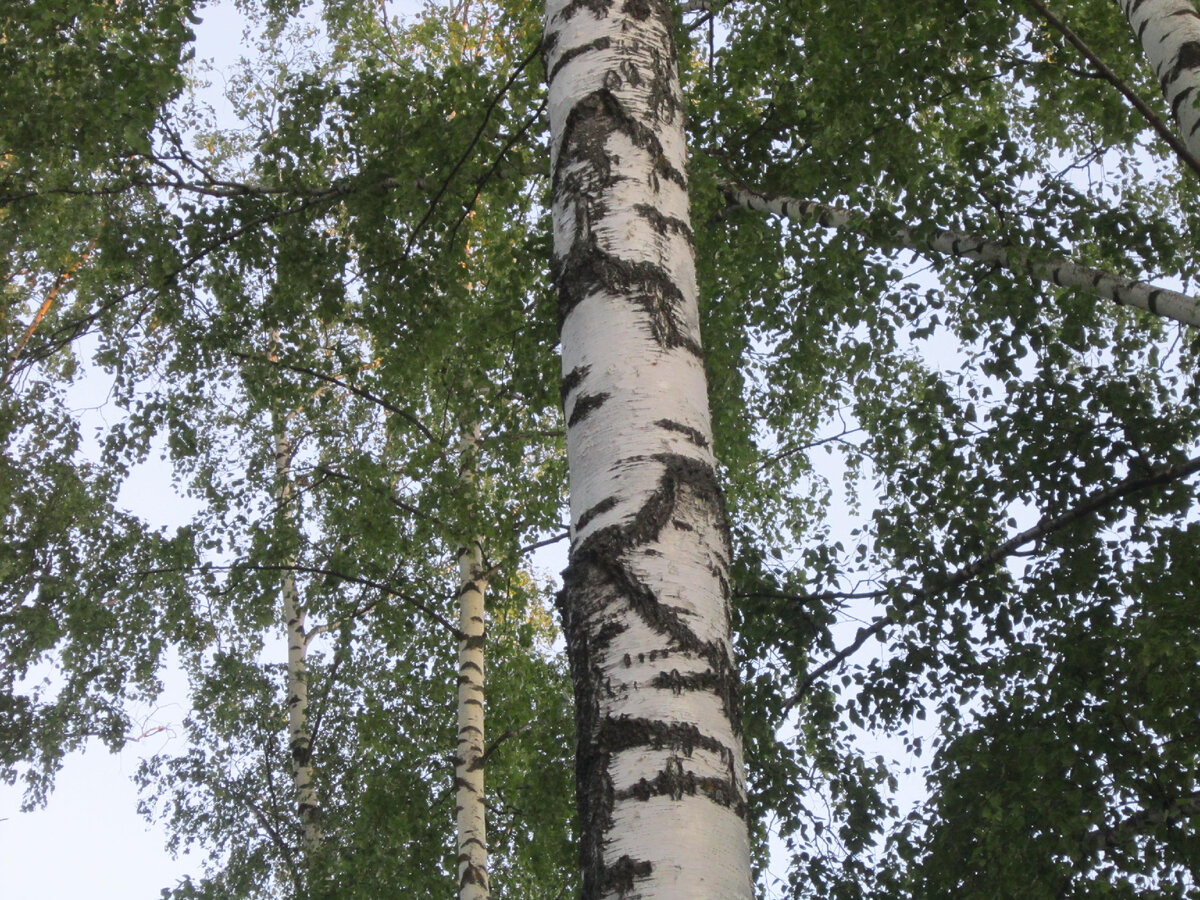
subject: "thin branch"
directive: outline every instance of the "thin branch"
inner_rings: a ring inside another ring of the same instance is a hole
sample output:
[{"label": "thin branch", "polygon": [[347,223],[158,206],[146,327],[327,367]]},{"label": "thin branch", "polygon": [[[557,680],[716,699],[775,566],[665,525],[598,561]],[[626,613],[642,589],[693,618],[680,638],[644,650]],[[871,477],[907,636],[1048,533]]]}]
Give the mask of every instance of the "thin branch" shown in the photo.
[{"label": "thin branch", "polygon": [[397,508],[420,519],[441,526],[446,525],[442,520],[398,498],[391,492],[377,485],[370,484],[355,476],[324,465],[316,465],[312,471],[328,477],[346,481],[372,491],[385,498]]},{"label": "thin branch", "polygon": [[[1161,467],[1147,475],[1128,478],[1117,484],[1086,497],[1071,509],[1057,516],[1043,518],[1034,526],[1010,538],[940,582],[917,589],[910,586],[900,587],[897,592],[910,594],[898,612],[907,613],[932,597],[957,589],[1003,562],[1024,546],[1062,531],[1086,517],[1116,505],[1120,501],[1133,494],[1184,479],[1200,470],[1200,455],[1179,464]],[[787,702],[784,710],[790,710],[805,696],[819,678],[838,667],[861,648],[869,638],[880,634],[890,625],[897,623],[894,615],[883,615],[872,620],[871,624],[858,629],[855,639],[807,675],[797,691]]]},{"label": "thin branch", "polygon": [[362,576],[353,575],[330,568],[302,565],[241,563],[218,565],[205,563],[199,566],[181,567],[158,567],[139,570],[132,574],[144,576],[192,571],[218,571],[233,572],[238,571],[291,572],[332,577],[347,582],[377,589],[401,601],[410,607],[423,613],[458,640],[463,640],[462,632],[448,620],[424,602],[388,584]]},{"label": "thin branch", "polygon": [[43,302],[17,344],[9,354],[5,369],[0,379],[0,388],[9,384],[17,361],[28,342],[52,307],[60,292],[91,256],[101,235],[97,233],[77,260],[58,275]]},{"label": "thin branch", "polygon": [[483,119],[467,147],[456,162],[431,201],[428,209],[414,230],[407,243],[402,258],[407,259],[416,241],[432,217],[439,203],[453,181],[481,139],[493,113],[510,88],[528,65],[538,57],[541,51],[541,41],[533,49],[514,69],[505,82],[491,99],[486,107]]},{"label": "thin branch", "polygon": [[1037,12],[1087,59],[1095,66],[1098,74],[1116,88],[1143,117],[1151,127],[1171,148],[1180,160],[1188,166],[1195,174],[1200,175],[1200,161],[1193,155],[1156,112],[1117,75],[1109,68],[1081,37],[1059,18],[1040,0],[1026,0]]},{"label": "thin branch", "polygon": [[490,756],[505,742],[531,730],[536,722],[536,718],[515,729],[509,729],[491,741],[483,753],[476,762],[476,767],[481,768],[485,765]]},{"label": "thin branch", "polygon": [[800,445],[779,451],[771,455],[756,468],[756,475],[768,467],[783,460],[815,448],[832,443],[850,443],[843,440],[848,435],[863,431],[862,427],[855,427],[845,426],[840,433],[831,435]]},{"label": "thin branch", "polygon": [[348,623],[362,618],[370,613],[383,602],[381,598],[363,606],[356,606],[349,614],[314,627],[308,630],[304,637],[305,647],[318,635],[325,634]]},{"label": "thin branch", "polygon": [[533,552],[538,549],[558,543],[569,538],[569,531],[564,531],[554,536],[522,547],[516,551],[518,556]]},{"label": "thin branch", "polygon": [[346,381],[343,376],[332,375],[304,366],[254,354],[248,354],[231,350],[231,355],[244,361],[257,362],[275,366],[308,376],[345,389],[404,419],[418,429],[427,440],[435,445],[442,446],[442,442],[438,440],[431,430],[420,421],[411,411],[398,407],[373,393]]}]

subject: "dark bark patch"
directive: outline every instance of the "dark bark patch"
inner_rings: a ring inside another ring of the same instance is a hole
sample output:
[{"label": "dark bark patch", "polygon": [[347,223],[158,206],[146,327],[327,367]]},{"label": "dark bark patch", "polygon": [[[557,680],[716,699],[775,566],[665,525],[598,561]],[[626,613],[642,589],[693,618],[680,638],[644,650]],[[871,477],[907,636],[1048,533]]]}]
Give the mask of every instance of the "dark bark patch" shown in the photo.
[{"label": "dark bark patch", "polygon": [[615,793],[614,800],[635,799],[644,802],[654,797],[665,796],[677,801],[686,796],[702,796],[719,805],[731,809],[740,819],[745,820],[747,815],[747,804],[733,779],[700,776],[693,772],[684,770],[680,760],[674,758],[652,779],[643,779],[626,789]]},{"label": "dark bark patch", "polygon": [[618,897],[624,898],[635,890],[635,880],[648,878],[652,872],[652,866],[649,861],[641,860],[635,860],[625,854],[610,866],[604,867],[603,877],[600,886],[602,894],[616,891]]},{"label": "dark bark patch", "polygon": [[614,508],[619,504],[615,497],[610,497],[601,501],[583,513],[575,525],[576,532],[582,529],[596,517]]},{"label": "dark bark patch", "polygon": [[718,691],[721,687],[717,673],[710,671],[682,674],[676,669],[668,673],[660,673],[653,678],[650,684],[656,688],[669,690],[678,696],[685,692],[704,691]]},{"label": "dark bark patch", "polygon": [[549,73],[547,81],[552,81],[564,66],[580,56],[592,52],[609,49],[612,43],[610,37],[604,36],[565,51],[555,64]]},{"label": "dark bark patch", "polygon": [[562,261],[557,279],[559,295],[559,331],[567,317],[578,304],[601,289],[618,297],[626,298],[641,308],[648,316],[652,339],[665,349],[681,348],[695,356],[702,357],[701,347],[677,315],[686,300],[666,269],[649,262],[626,260],[600,249],[593,234],[589,234],[585,239],[576,243]]},{"label": "dark bark patch", "polygon": [[634,209],[640,216],[650,222],[652,226],[661,235],[672,233],[683,236],[690,244],[694,244],[694,233],[688,223],[676,217],[665,215],[654,206],[647,204],[635,204]]},{"label": "dark bark patch", "polygon": [[649,719],[626,717],[608,717],[601,725],[596,736],[596,745],[606,756],[631,749],[647,747],[657,750],[668,749],[690,757],[696,749],[702,749],[719,756],[731,765],[732,753],[726,746],[716,739],[701,732],[697,726],[691,723],[665,722]]},{"label": "dark bark patch", "polygon": [[574,368],[562,379],[560,402],[565,409],[566,401],[570,394],[572,392],[580,386],[590,372],[590,366],[583,365]]},{"label": "dark bark patch", "polygon": [[583,394],[576,400],[567,424],[567,428],[572,428],[584,420],[592,413],[604,405],[611,395],[607,391],[594,394]]},{"label": "dark bark patch", "polygon": [[[662,144],[656,131],[628,112],[611,88],[603,87],[579,99],[570,111],[564,124],[558,159],[552,178],[554,196],[560,196],[559,187],[564,166],[582,162],[600,176],[599,181],[611,185],[611,165],[606,148],[608,137],[615,132],[623,133],[636,146],[645,151],[652,161],[655,176],[672,182],[686,190],[687,182],[685,174],[667,162]],[[651,91],[651,103],[661,108],[663,101],[657,89]],[[631,76],[626,72],[625,79],[632,82]]]},{"label": "dark bark patch", "polygon": [[709,442],[702,432],[695,428],[669,419],[659,419],[654,424],[660,428],[682,434],[693,444],[703,449],[709,449]]},{"label": "dark bark patch", "polygon": [[621,11],[627,14],[636,20],[643,21],[649,18],[653,12],[652,4],[647,0],[626,0],[621,9]]}]

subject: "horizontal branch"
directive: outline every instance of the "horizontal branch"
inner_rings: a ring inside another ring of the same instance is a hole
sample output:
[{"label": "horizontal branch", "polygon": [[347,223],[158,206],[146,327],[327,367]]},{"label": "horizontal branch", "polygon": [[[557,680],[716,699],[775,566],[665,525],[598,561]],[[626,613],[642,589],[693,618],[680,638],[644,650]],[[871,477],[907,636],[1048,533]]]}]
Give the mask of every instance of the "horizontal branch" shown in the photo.
[{"label": "horizontal branch", "polygon": [[429,442],[442,447],[444,442],[439,441],[430,429],[422,423],[416,415],[410,411],[397,406],[369,391],[350,383],[342,376],[328,374],[299,364],[286,362],[265,356],[244,353],[237,351],[231,351],[231,355],[244,361],[253,362],[274,366],[313,378],[344,389],[398,416],[413,425]]},{"label": "horizontal branch", "polygon": [[[925,237],[909,226],[902,226],[883,240],[885,247],[966,259],[1028,275],[1036,280],[1064,287],[1077,288],[1118,304],[1132,306],[1191,326],[1200,325],[1200,299],[1178,292],[1061,259],[1042,259],[1030,249],[1009,246],[966,233],[942,230]],[[866,222],[851,211],[810,201],[756,191],[727,180],[718,182],[727,199],[737,206],[805,223],[814,221],[827,228],[851,227],[859,231],[865,230]]]},{"label": "horizontal branch", "polygon": [[[1178,464],[1162,467],[1149,474],[1128,478],[1117,484],[1086,497],[1069,510],[1056,516],[1044,516],[1036,525],[1015,535],[939,582],[921,588],[901,587],[894,592],[911,594],[898,612],[906,613],[933,597],[959,588],[1013,556],[1024,546],[1042,540],[1071,526],[1087,516],[1111,507],[1130,495],[1181,480],[1200,470],[1200,455]],[[881,615],[857,631],[855,639],[808,674],[784,708],[790,710],[805,696],[819,678],[838,667],[861,648],[871,637],[881,634],[889,625],[897,623],[894,615]]]}]

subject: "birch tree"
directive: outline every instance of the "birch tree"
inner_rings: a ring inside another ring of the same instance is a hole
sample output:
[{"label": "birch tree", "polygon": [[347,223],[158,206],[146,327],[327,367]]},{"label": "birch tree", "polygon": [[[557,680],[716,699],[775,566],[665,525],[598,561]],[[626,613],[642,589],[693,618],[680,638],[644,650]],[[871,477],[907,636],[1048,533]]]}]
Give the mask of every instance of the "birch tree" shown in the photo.
[{"label": "birch tree", "polygon": [[729,531],[717,478],[701,346],[687,190],[683,100],[678,81],[669,4],[550,3],[544,44],[549,86],[554,267],[558,290],[572,523],[571,556],[560,601],[575,689],[577,728],[577,785],[585,897],[730,898],[751,896],[745,778],[736,672],[729,628]]}]

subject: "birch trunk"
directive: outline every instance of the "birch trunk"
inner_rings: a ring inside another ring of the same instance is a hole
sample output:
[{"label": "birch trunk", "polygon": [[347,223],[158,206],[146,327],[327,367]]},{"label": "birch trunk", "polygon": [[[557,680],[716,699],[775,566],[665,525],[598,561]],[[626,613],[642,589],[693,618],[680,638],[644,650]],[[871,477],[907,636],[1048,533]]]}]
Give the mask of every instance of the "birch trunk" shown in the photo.
[{"label": "birch trunk", "polygon": [[1116,0],[1137,36],[1170,106],[1185,145],[1192,156],[1200,156],[1200,18],[1193,0]]},{"label": "birch trunk", "polygon": [[577,715],[577,798],[580,816],[584,899],[738,900],[752,896],[741,728],[729,625],[728,526],[716,479],[698,313],[685,167],[684,108],[675,65],[672,8],[661,0],[549,0],[544,48],[552,138],[554,269],[559,295],[572,522],[571,554],[559,600],[572,670]]},{"label": "birch trunk", "polygon": [[459,900],[489,900],[484,784],[485,694],[484,646],[485,637],[484,594],[486,582],[479,543],[475,543],[459,551],[459,627],[461,634],[458,662],[458,743],[455,768],[459,890]]},{"label": "birch trunk", "polygon": [[[286,668],[289,748],[297,812],[302,831],[302,843],[306,852],[312,852],[320,846],[322,838],[319,822],[319,808],[313,776],[311,738],[309,733],[307,652],[308,638],[305,628],[306,613],[300,599],[294,572],[285,569],[281,588],[283,613],[287,634],[287,664]],[[275,444],[276,500],[284,527],[294,529],[293,485],[291,477],[292,447],[284,424],[275,423]]]}]

